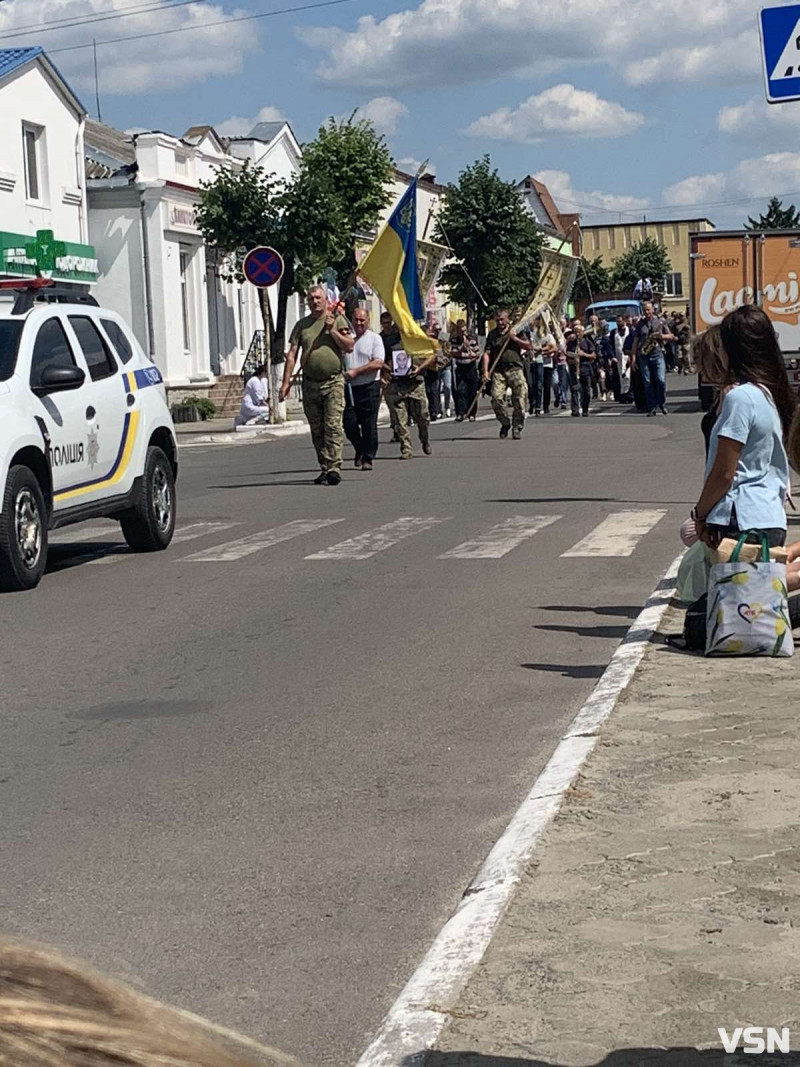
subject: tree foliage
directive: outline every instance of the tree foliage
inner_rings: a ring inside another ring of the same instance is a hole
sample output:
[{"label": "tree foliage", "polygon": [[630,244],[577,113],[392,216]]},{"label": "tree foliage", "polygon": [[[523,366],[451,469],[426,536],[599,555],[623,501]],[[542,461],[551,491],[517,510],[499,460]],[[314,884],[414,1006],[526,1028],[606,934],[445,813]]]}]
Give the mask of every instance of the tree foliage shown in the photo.
[{"label": "tree foliage", "polygon": [[[212,182],[201,183],[197,222],[207,244],[221,252],[220,273],[224,278],[242,280],[242,264],[245,253],[257,244],[274,247],[284,258],[285,271],[279,284],[277,316],[272,333],[272,356],[279,360],[284,357],[286,313],[289,297],[318,279],[327,268],[334,268],[342,283],[354,264],[353,234],[374,228],[387,201],[387,184],[392,175],[392,158],[382,136],[377,135],[371,121],[331,120],[318,131],[317,138],[305,146],[298,174],[283,182],[246,160],[242,168],[220,167]],[[266,320],[269,315],[268,302],[262,299],[261,308]]]},{"label": "tree foliage", "polygon": [[658,286],[663,278],[673,269],[665,246],[659,244],[655,238],[649,237],[631,247],[616,260],[611,271],[612,289],[620,291],[632,292],[639,279],[650,278],[654,286]]},{"label": "tree foliage", "polygon": [[466,307],[469,321],[482,326],[485,314],[501,307],[513,308],[527,305],[538,281],[541,264],[541,251],[544,239],[532,216],[525,208],[514,185],[501,179],[487,155],[462,171],[457,182],[448,185],[443,196],[435,230],[435,240],[450,245],[488,304],[485,309],[460,264],[450,263],[443,269],[441,279],[452,299]]},{"label": "tree foliage", "polygon": [[583,255],[579,265],[572,292],[572,299],[595,299],[598,295],[610,292],[612,288],[612,279],[611,270],[603,264],[602,255],[590,261]]},{"label": "tree foliage", "polygon": [[758,220],[748,217],[748,223],[745,228],[752,230],[765,230],[796,229],[800,228],[800,211],[793,205],[784,208],[781,200],[774,196],[769,200],[766,213],[762,213]]}]

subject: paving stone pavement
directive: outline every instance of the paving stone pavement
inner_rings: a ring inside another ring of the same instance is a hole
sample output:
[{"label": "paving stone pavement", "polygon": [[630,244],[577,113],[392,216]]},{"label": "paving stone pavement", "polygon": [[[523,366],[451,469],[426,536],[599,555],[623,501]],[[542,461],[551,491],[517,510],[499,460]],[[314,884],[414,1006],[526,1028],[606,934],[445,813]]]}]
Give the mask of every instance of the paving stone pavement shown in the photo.
[{"label": "paving stone pavement", "polygon": [[[665,1065],[800,1064],[800,1055],[724,1055],[717,1028],[743,1026],[790,1027],[793,1049],[800,1049],[800,740],[797,729],[799,660],[711,660],[678,652],[657,640],[647,651],[642,667],[612,716],[599,743],[543,841],[482,962],[456,1006],[442,1006],[450,1020],[425,1067],[532,1067],[536,1065],[627,1067],[650,1062]],[[679,632],[683,615],[672,610],[664,621],[664,632]]]}]

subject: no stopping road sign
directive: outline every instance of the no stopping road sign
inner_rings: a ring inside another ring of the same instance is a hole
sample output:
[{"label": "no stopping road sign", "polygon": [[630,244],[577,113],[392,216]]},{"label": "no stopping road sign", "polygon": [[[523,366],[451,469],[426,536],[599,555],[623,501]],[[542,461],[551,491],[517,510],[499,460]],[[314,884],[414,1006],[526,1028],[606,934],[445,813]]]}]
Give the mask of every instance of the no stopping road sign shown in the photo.
[{"label": "no stopping road sign", "polygon": [[275,284],[281,277],[284,267],[283,259],[278,252],[268,246],[259,246],[252,249],[246,254],[243,264],[243,272],[247,280],[256,287],[265,288]]}]

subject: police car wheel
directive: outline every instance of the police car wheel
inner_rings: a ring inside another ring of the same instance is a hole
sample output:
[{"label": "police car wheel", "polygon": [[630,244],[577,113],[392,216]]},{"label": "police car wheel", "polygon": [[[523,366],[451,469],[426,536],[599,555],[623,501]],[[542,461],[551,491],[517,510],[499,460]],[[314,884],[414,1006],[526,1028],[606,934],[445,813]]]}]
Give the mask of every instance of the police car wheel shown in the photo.
[{"label": "police car wheel", "polygon": [[121,527],[124,538],[132,550],[140,552],[161,551],[170,544],[174,531],[176,514],[175,501],[175,486],[172,468],[165,453],[158,446],[149,446],[144,471],[138,491],[138,498],[132,509],[121,520]]},{"label": "police car wheel", "polygon": [[15,465],[9,470],[0,518],[0,588],[9,591],[30,590],[38,584],[45,570],[47,553],[47,511],[43,494],[35,474],[27,466]]}]

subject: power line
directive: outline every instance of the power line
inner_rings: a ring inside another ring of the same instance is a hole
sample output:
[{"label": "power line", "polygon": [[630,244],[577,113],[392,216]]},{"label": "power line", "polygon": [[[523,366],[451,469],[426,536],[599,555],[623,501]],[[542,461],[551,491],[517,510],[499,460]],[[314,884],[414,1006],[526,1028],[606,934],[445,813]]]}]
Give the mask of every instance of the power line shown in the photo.
[{"label": "power line", "polygon": [[[220,20],[199,24],[105,40],[96,42],[98,48],[108,45],[157,37],[243,22],[272,17],[285,14],[294,13],[331,7],[354,2],[354,0],[319,0],[317,2],[279,9],[272,11]],[[63,47],[47,50],[49,55],[94,47],[91,43]]]},{"label": "power line", "polygon": [[713,202],[697,202],[689,204],[655,205],[647,205],[641,208],[633,209],[604,208],[597,205],[589,205],[574,201],[556,194],[557,200],[571,206],[577,207],[594,214],[624,215],[631,216],[635,219],[641,218],[644,213],[651,212],[688,211],[703,208],[734,206],[738,204],[749,203],[762,200],[768,195],[776,196],[781,199],[800,197],[800,191],[757,195]]},{"label": "power line", "polygon": [[3,32],[1,39],[5,40],[35,32],[40,33],[49,32],[59,29],[67,29],[84,25],[143,14],[158,10],[169,10],[191,4],[204,2],[204,0],[177,0],[177,2],[159,3],[149,0],[146,4],[134,4],[110,14],[101,15],[99,14],[67,17],[34,24],[27,24],[15,27],[13,32]]}]

